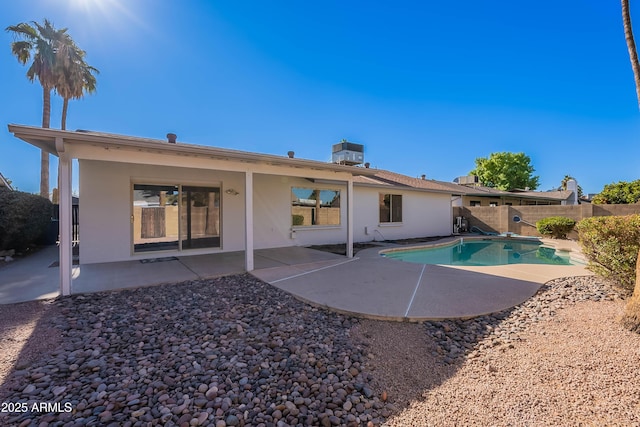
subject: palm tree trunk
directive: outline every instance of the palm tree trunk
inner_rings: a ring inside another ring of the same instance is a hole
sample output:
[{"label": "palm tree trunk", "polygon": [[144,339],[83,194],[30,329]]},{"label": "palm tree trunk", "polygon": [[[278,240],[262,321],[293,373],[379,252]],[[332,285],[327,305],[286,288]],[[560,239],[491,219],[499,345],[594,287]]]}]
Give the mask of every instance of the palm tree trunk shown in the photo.
[{"label": "palm tree trunk", "polygon": [[[634,39],[630,14],[629,4],[629,0],[621,0],[623,24],[626,42],[628,49],[634,77],[639,109],[640,107],[640,65],[636,45]],[[628,329],[640,333],[640,250],[639,250],[636,268],[636,282],[633,295],[626,306],[622,321],[623,325]]]},{"label": "palm tree trunk", "polygon": [[66,120],[67,116],[68,104],[69,98],[64,98],[63,103],[62,115],[61,122],[61,130],[66,130]]},{"label": "palm tree trunk", "polygon": [[628,302],[622,318],[622,323],[625,328],[637,333],[640,333],[640,251],[636,266],[636,282],[633,295]]},{"label": "palm tree trunk", "polygon": [[[40,195],[45,198],[49,199],[49,153],[43,150],[41,152],[41,166],[40,189]],[[51,90],[43,85],[43,113],[42,128],[50,128],[50,110]]]},{"label": "palm tree trunk", "polygon": [[629,0],[621,0],[622,8],[622,14],[624,31],[630,59],[634,76],[637,96],[639,108],[640,108],[640,65],[632,28],[629,5]]}]

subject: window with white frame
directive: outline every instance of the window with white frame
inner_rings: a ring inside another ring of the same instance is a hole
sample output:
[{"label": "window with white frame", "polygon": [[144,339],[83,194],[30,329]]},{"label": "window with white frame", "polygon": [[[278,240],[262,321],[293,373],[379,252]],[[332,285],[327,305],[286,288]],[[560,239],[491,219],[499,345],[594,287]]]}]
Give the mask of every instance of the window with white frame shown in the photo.
[{"label": "window with white frame", "polygon": [[331,189],[292,187],[291,196],[291,204],[292,226],[331,226],[340,225],[340,191]]},{"label": "window with white frame", "polygon": [[379,219],[380,223],[402,223],[402,195],[394,194],[385,194],[381,193],[379,196]]}]

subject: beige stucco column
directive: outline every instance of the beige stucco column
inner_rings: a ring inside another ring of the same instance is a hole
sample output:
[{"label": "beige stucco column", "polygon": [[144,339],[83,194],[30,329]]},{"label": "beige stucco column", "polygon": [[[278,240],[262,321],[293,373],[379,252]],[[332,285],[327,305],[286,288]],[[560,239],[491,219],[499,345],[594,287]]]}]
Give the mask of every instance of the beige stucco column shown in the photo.
[{"label": "beige stucco column", "polygon": [[245,270],[250,271],[254,270],[254,256],[253,213],[253,172],[247,171],[245,174]]},{"label": "beige stucco column", "polygon": [[58,168],[59,208],[59,261],[60,283],[60,295],[67,296],[71,294],[72,276],[72,172],[72,160],[64,151],[64,143],[62,138],[56,138],[56,146],[59,156]]},{"label": "beige stucco column", "polygon": [[353,257],[353,247],[354,225],[354,206],[353,183],[353,178],[351,177],[347,182],[347,236],[346,255],[349,259]]}]

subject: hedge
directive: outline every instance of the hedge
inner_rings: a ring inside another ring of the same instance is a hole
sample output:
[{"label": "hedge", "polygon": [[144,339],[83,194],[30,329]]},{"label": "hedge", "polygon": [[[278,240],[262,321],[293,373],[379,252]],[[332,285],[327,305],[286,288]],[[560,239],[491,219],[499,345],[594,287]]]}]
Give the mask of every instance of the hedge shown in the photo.
[{"label": "hedge", "polygon": [[18,251],[23,250],[36,243],[44,236],[50,225],[53,208],[52,203],[47,199],[37,195],[16,191],[12,191],[4,187],[0,187],[0,250],[14,249]]},{"label": "hedge", "polygon": [[304,217],[303,215],[293,214],[292,217],[292,225],[295,226],[300,226],[304,224]]},{"label": "hedge", "polygon": [[589,262],[589,269],[604,278],[609,280],[631,293],[635,285],[636,271],[636,263],[640,246],[640,214],[626,216],[604,216],[587,218],[580,221],[576,226],[583,252]]},{"label": "hedge", "polygon": [[536,222],[536,227],[539,233],[545,236],[550,236],[554,238],[559,238],[563,239],[567,237],[567,234],[571,232],[576,224],[576,221],[570,218],[558,216],[550,217],[544,218]]}]

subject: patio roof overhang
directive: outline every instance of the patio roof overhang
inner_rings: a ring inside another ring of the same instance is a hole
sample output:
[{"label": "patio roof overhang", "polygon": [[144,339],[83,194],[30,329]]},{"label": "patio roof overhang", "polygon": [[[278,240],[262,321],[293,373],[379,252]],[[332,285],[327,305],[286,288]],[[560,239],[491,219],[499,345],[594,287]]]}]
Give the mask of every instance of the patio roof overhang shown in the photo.
[{"label": "patio roof overhang", "polygon": [[353,187],[354,175],[374,175],[377,170],[301,159],[183,143],[171,143],[160,140],[86,131],[70,131],[11,124],[7,127],[16,137],[60,158],[58,166],[60,207],[60,283],[62,296],[71,294],[72,272],[71,213],[72,200],[71,181],[73,159],[151,164],[208,169],[216,169],[239,172],[245,174],[245,270],[250,271],[254,269],[253,218],[253,191],[254,174],[286,175],[314,179],[328,179],[343,182],[347,187],[347,257],[353,257]]},{"label": "patio roof overhang", "polygon": [[[91,158],[88,148],[97,148],[119,152],[128,151],[183,157],[210,159],[219,161],[272,166],[313,171],[333,172],[354,175],[374,175],[376,170],[367,168],[343,165],[312,160],[249,152],[216,147],[182,143],[171,143],[162,140],[88,131],[70,131],[11,124],[7,127],[16,137],[57,157],[68,149],[73,152],[72,158]],[[108,159],[103,150],[101,158]]]}]

